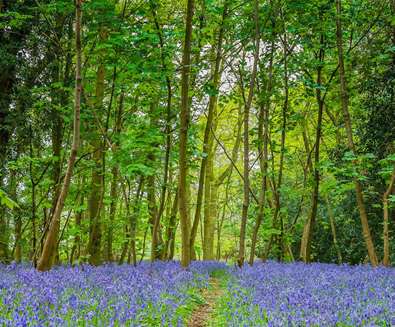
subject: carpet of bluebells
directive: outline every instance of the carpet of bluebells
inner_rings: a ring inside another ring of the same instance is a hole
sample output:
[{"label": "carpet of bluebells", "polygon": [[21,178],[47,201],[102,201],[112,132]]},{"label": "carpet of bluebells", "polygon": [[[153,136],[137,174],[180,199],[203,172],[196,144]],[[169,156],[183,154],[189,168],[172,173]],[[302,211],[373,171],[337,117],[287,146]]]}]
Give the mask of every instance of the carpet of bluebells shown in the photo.
[{"label": "carpet of bluebells", "polygon": [[222,299],[218,309],[218,325],[235,326],[395,326],[395,268],[373,268],[366,266],[357,266],[322,264],[312,264],[306,265],[301,263],[283,264],[273,262],[264,263],[257,263],[251,267],[247,265],[240,270],[236,268],[231,272],[225,295]]},{"label": "carpet of bluebells", "polygon": [[108,265],[93,267],[86,265],[74,267],[57,267],[48,272],[42,273],[27,265],[16,265],[0,266],[0,326],[185,326],[193,310],[200,304],[204,303],[200,290],[208,287],[210,275],[222,280],[223,293],[215,305],[215,313],[208,322],[210,326],[342,326],[395,326],[395,269],[381,267],[316,264],[307,265],[300,263],[283,264],[274,262],[257,263],[251,267],[246,265],[241,269],[216,262],[194,262],[189,269],[182,269],[177,262],[146,262],[135,267],[127,265]]},{"label": "carpet of bluebells", "polygon": [[188,270],[183,270],[177,262],[158,262],[153,264],[149,263],[142,263],[136,267],[125,265],[106,265],[96,268],[89,266],[67,267],[58,267],[48,272],[42,273],[29,266],[17,265],[0,266],[0,326],[184,326],[187,318],[193,308],[194,298],[198,294],[197,290],[207,286],[210,272],[224,267],[223,264],[212,262],[194,262]]}]

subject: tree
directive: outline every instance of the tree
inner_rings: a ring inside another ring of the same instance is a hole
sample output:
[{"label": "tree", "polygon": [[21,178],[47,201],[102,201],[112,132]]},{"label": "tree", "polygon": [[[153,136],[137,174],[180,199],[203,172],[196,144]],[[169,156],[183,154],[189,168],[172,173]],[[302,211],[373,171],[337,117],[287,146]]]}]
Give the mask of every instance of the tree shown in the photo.
[{"label": "tree", "polygon": [[185,36],[182,62],[181,93],[180,123],[179,146],[179,189],[178,193],[179,199],[179,206],[182,240],[182,251],[181,262],[182,266],[187,267],[190,261],[190,236],[188,204],[187,189],[187,178],[188,172],[187,153],[188,131],[190,111],[189,94],[189,82],[191,55],[192,31],[192,23],[194,7],[194,0],[187,0],[187,11],[185,25]]},{"label": "tree", "polygon": [[[347,135],[348,145],[349,150],[353,155],[356,152],[353,138],[352,125],[350,114],[348,108],[348,99],[347,84],[345,72],[343,52],[343,37],[341,17],[342,11],[341,0],[336,0],[336,9],[337,13],[336,20],[336,36],[338,55],[341,102],[345,127]],[[363,194],[362,186],[358,178],[354,178],[355,189],[358,207],[363,231],[363,235],[371,264],[374,266],[378,266],[378,261],[373,241],[370,230]]]},{"label": "tree", "polygon": [[38,262],[37,269],[43,271],[50,269],[53,263],[53,258],[58,239],[60,219],[64,205],[69,189],[70,183],[80,141],[80,113],[82,88],[81,67],[82,63],[81,46],[81,32],[82,10],[82,0],[77,0],[75,4],[75,13],[76,17],[75,32],[76,61],[75,84],[74,109],[73,140],[70,154],[65,175],[63,181],[62,187],[58,198],[56,206],[50,221],[49,228],[45,241],[42,253]]},{"label": "tree", "polygon": [[[30,261],[46,269],[58,264],[117,262],[137,264],[142,260],[182,260],[184,267],[192,260],[209,259],[235,260],[241,266],[247,258],[251,265],[256,258],[291,261],[298,257],[308,262],[312,261],[360,264],[366,261],[366,245],[389,266],[394,261],[395,249],[392,243],[393,187],[391,188],[395,131],[394,100],[393,3],[358,0],[342,5],[322,0],[250,2],[221,0],[205,1],[85,1],[80,53],[76,55],[75,4],[67,0],[33,1],[0,1],[1,12],[0,35],[0,187],[19,207],[12,209],[0,203],[0,261]],[[77,107],[74,76],[79,58],[84,58],[79,71],[85,88],[80,92],[81,124],[77,155],[73,146],[76,130],[73,125]]]},{"label": "tree", "polygon": [[247,221],[250,196],[249,169],[250,171],[249,160],[249,129],[250,109],[253,99],[255,82],[257,71],[259,56],[260,41],[259,8],[259,4],[257,0],[254,3],[254,22],[255,26],[254,41],[255,48],[252,71],[249,86],[249,92],[244,108],[244,134],[243,141],[244,145],[243,154],[243,176],[244,180],[243,193],[244,194],[243,201],[243,206],[241,220],[238,263],[240,268],[244,264],[245,250],[245,238]]},{"label": "tree", "polygon": [[384,193],[383,196],[383,236],[384,248],[383,261],[383,265],[388,266],[390,265],[390,253],[389,230],[389,197],[393,189],[395,182],[395,165],[391,175],[388,187]]}]

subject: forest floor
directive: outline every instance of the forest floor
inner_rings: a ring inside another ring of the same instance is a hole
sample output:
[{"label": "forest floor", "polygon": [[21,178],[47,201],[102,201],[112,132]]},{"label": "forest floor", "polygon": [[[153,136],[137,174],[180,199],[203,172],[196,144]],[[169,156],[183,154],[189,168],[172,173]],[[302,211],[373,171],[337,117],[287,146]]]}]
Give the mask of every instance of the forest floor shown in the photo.
[{"label": "forest floor", "polygon": [[249,326],[253,327],[272,326],[395,326],[394,310],[395,306],[395,268],[373,267],[366,265],[343,265],[312,263],[307,265],[299,262],[283,263],[271,261],[244,266],[240,269],[220,262],[193,262],[187,271],[177,262],[146,262],[135,266],[110,264],[97,267],[86,265],[72,267],[64,265],[43,274],[28,264],[0,265],[0,326],[25,326],[28,320],[30,326],[48,326],[55,320],[57,326],[104,326],[115,325],[154,326],[229,327]]},{"label": "forest floor", "polygon": [[202,290],[202,296],[204,300],[204,303],[198,306],[193,312],[188,322],[188,327],[205,327],[209,326],[216,304],[223,293],[223,290],[220,284],[220,280],[215,277],[210,277],[209,283],[209,287]]}]

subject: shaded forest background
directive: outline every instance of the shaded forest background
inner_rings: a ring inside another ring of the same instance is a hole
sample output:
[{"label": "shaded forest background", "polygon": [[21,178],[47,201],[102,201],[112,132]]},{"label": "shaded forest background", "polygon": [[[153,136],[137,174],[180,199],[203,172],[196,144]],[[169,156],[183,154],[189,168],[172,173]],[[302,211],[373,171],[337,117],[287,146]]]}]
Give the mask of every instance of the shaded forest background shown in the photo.
[{"label": "shaded forest background", "polygon": [[96,265],[110,261],[136,263],[143,259],[181,259],[185,267],[192,259],[252,261],[257,258],[266,259],[385,264],[395,260],[394,226],[395,132],[394,80],[395,76],[395,1],[274,0],[260,1],[199,0],[177,1],[97,0],[93,1],[39,0],[6,1],[0,0],[0,262],[31,261],[43,271],[55,264],[86,262]]}]

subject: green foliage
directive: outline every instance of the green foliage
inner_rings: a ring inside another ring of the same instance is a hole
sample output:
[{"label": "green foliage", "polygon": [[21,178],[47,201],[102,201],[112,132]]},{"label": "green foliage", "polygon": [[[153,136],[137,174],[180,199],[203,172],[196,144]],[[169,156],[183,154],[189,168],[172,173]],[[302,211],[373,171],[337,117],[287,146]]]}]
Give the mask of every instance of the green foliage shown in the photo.
[{"label": "green foliage", "polygon": [[[317,216],[313,239],[313,259],[332,262],[337,261],[326,199],[333,210],[339,245],[346,261],[360,264],[366,257],[354,191],[354,179],[362,183],[370,225],[378,254],[382,251],[382,197],[394,165],[395,129],[393,46],[391,37],[394,23],[391,7],[363,0],[343,2],[342,18],[346,77],[356,152],[348,150],[340,99],[336,42],[335,3],[326,1],[283,1],[259,2],[261,48],[250,118],[250,176],[251,192],[247,226],[247,253],[254,228],[263,177],[259,149],[264,144],[259,129],[261,106],[268,107],[268,169],[263,221],[258,233],[257,254],[262,254],[270,245],[269,258],[278,257],[282,241],[287,249],[283,259],[299,258],[301,236],[311,210],[315,168],[319,171],[320,181]],[[118,260],[126,247],[125,262],[131,254],[131,240],[136,240],[137,258],[149,256],[153,220],[163,202],[163,210],[159,226],[161,242],[159,250],[165,249],[178,182],[179,140],[180,74],[185,28],[185,1],[128,1],[96,0],[83,2],[82,56],[83,60],[83,94],[81,106],[81,143],[61,223],[63,233],[59,249],[61,262],[70,260],[72,249],[79,242],[79,261],[86,261],[92,226],[90,212],[95,191],[99,190],[101,238],[100,246],[105,254],[111,232],[114,260]],[[7,250],[13,249],[17,222],[23,221],[22,257],[30,259],[33,235],[40,240],[53,208],[65,170],[71,143],[75,59],[74,2],[66,0],[44,1],[8,1],[0,14],[0,127],[1,140],[0,203],[9,208],[0,222],[0,240],[6,239]],[[231,167],[231,172],[219,185],[217,197],[202,204],[202,213],[195,246],[198,258],[203,252],[205,208],[212,205],[216,212],[214,236],[221,232],[219,244],[222,259],[233,260],[238,252],[243,188],[242,141],[237,150],[237,159],[231,164],[229,158],[236,143],[238,127],[248,93],[254,43],[253,2],[229,1],[224,21],[224,1],[196,1],[193,22],[190,85],[190,110],[187,152],[188,156],[189,210],[192,222],[194,216],[201,162],[209,158],[202,148],[209,100],[217,97],[213,131],[217,140],[212,140],[214,155],[212,174],[214,182]],[[317,120],[317,90],[326,98],[318,167],[313,166]],[[219,87],[213,85],[213,72],[220,28],[224,30],[220,70],[222,74]],[[176,260],[180,249],[180,233],[177,229],[175,238]],[[101,184],[96,186],[92,178],[93,171],[99,172]],[[283,151],[284,156],[280,186],[280,158]],[[316,82],[319,68],[322,74],[322,83]],[[153,192],[148,190],[148,178],[153,185]],[[320,50],[324,53],[323,61],[318,60]],[[392,193],[388,200],[393,204],[395,199]],[[281,144],[283,132],[285,136],[284,149]],[[113,182],[116,196],[111,195]],[[179,226],[177,213],[174,225]]]},{"label": "green foliage", "polygon": [[11,199],[1,188],[0,191],[0,204],[6,206],[7,208],[12,209],[19,208],[18,204]]}]

